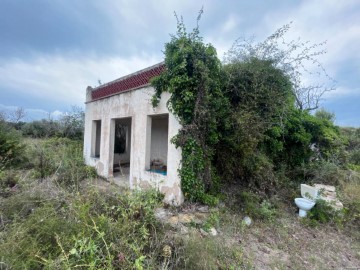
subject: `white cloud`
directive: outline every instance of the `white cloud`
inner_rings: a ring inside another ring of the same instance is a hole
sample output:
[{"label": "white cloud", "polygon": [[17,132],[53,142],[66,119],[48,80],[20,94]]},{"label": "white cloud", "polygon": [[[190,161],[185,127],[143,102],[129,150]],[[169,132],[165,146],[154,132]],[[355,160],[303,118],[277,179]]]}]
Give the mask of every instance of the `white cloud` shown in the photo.
[{"label": "white cloud", "polygon": [[64,115],[64,112],[57,110],[56,110],[52,112],[51,115],[52,117],[57,118],[58,118]]},{"label": "white cloud", "polygon": [[[305,0],[298,2],[270,4],[266,3],[253,3],[262,7],[254,10],[248,9],[249,3],[238,1],[230,1],[225,4],[211,1],[205,3],[188,0],[181,1],[169,0],[130,1],[122,0],[115,1],[105,0],[101,2],[89,2],[98,8],[109,21],[109,29],[103,30],[109,34],[111,42],[118,51],[114,50],[114,54],[101,57],[97,53],[80,55],[82,48],[78,48],[78,55],[72,55],[63,48],[59,48],[64,55],[50,55],[40,54],[28,59],[3,59],[0,63],[0,87],[12,95],[28,97],[29,107],[40,108],[33,100],[63,104],[61,107],[51,107],[52,115],[59,115],[65,105],[82,105],[85,99],[85,90],[88,85],[97,86],[99,79],[105,83],[161,61],[163,57],[161,51],[165,42],[169,41],[169,33],[176,32],[176,21],[173,15],[174,10],[179,16],[184,14],[184,20],[190,31],[196,24],[196,17],[203,4],[205,13],[200,23],[201,33],[206,33],[203,41],[212,43],[216,48],[220,57],[230,48],[236,37],[256,35],[256,40],[262,40],[284,24],[293,21],[293,25],[287,36],[289,40],[300,38],[304,41],[309,40],[315,43],[327,40],[326,47],[329,53],[320,57],[327,71],[341,83],[336,91],[325,94],[325,99],[335,99],[340,96],[359,96],[359,88],[352,88],[347,84],[349,80],[354,85],[360,85],[360,64],[354,64],[350,80],[336,78],[343,75],[346,64],[360,62],[360,55],[357,50],[360,46],[360,2],[356,0],[339,1],[335,0]],[[92,27],[96,27],[98,18],[75,8],[71,5],[63,4],[72,12],[86,22]],[[48,115],[47,111],[35,109],[26,109],[33,113]],[[250,23],[252,17],[260,18]],[[310,78],[305,78],[304,82],[310,81]]]},{"label": "white cloud", "polygon": [[97,86],[98,79],[103,83],[123,76],[161,61],[161,57],[144,55],[137,57],[132,57],[127,59],[116,57],[111,58],[85,57],[78,58],[57,56],[40,56],[30,60],[12,59],[0,65],[0,85],[9,91],[13,95],[25,95],[32,99],[55,101],[64,104],[68,104],[81,105],[85,100],[85,90],[88,85]]},{"label": "white cloud", "polygon": [[333,99],[335,99],[339,97],[346,97],[351,96],[354,98],[359,98],[360,96],[360,88],[357,88],[339,87],[335,89],[335,90],[327,92],[323,95],[323,98],[328,100]]},{"label": "white cloud", "polygon": [[[21,120],[25,121],[29,121],[47,118],[58,119],[63,115],[64,115],[64,112],[57,110],[50,112],[42,109],[34,108],[24,108],[25,115],[24,119]],[[18,106],[6,105],[0,104],[0,111],[4,112],[9,115],[19,108]]]},{"label": "white cloud", "polygon": [[261,32],[260,28],[266,29],[267,35],[283,25],[293,21],[292,27],[287,36],[290,40],[300,38],[304,41],[310,40],[313,43],[327,42],[324,48],[327,50],[327,54],[320,57],[329,72],[335,75],[341,66],[340,63],[349,60],[360,60],[360,54],[357,53],[360,46],[360,2],[356,0],[341,1],[331,0],[307,0],[301,2],[300,6],[294,6],[286,11],[282,10],[268,13],[264,18],[264,22],[258,26]]},{"label": "white cloud", "polygon": [[223,23],[222,28],[222,32],[226,32],[225,33],[234,31],[238,25],[239,23],[239,17],[232,14],[228,16],[227,20]]},{"label": "white cloud", "polygon": [[13,111],[17,109],[19,107],[15,106],[9,106],[1,104],[0,105],[0,111]]}]

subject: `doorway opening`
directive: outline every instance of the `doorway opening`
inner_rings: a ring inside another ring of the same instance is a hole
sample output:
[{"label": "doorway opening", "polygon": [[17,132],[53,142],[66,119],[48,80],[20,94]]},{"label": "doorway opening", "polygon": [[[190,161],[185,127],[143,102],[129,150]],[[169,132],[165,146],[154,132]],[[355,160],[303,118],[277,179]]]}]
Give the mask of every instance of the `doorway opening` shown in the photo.
[{"label": "doorway opening", "polygon": [[130,168],[131,143],[131,118],[121,118],[119,119],[114,119],[114,145],[113,150],[114,148],[113,163],[113,176],[116,182],[121,185],[121,182],[127,184],[129,180]]},{"label": "doorway opening", "polygon": [[167,175],[167,168],[168,146],[168,128],[169,118],[168,114],[159,115],[149,116],[148,121],[150,128],[151,132],[149,132],[150,138],[147,139],[148,144],[147,149],[148,153],[147,154],[147,162],[146,167],[147,171],[164,175]]}]

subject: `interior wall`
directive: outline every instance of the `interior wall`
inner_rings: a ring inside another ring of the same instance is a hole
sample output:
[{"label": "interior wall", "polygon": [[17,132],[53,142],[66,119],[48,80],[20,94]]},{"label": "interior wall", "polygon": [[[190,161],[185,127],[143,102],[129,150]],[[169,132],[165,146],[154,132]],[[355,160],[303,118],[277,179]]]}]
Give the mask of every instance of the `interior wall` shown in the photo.
[{"label": "interior wall", "polygon": [[95,147],[94,156],[96,157],[100,157],[100,153],[101,137],[101,120],[97,120],[96,122],[95,120]]},{"label": "interior wall", "polygon": [[150,160],[159,159],[163,161],[164,165],[167,165],[168,142],[168,141],[168,114],[165,118],[164,116],[160,118],[156,117],[152,117],[151,130],[151,143],[150,156]]}]

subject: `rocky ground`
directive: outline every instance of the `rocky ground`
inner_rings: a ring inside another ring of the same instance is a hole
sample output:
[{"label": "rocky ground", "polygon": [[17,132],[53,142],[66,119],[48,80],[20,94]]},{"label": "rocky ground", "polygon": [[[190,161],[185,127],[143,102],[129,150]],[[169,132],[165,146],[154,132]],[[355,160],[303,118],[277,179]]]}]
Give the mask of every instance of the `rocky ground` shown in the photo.
[{"label": "rocky ground", "polygon": [[[228,249],[241,249],[242,253],[241,260],[245,261],[244,268],[253,269],[360,269],[360,245],[359,238],[349,233],[344,229],[337,229],[333,226],[327,225],[312,227],[305,223],[298,217],[296,208],[284,209],[279,218],[270,222],[255,221],[250,218],[244,219],[243,215],[231,213],[224,204],[216,208],[212,208],[195,204],[186,204],[179,208],[172,207],[158,208],[155,213],[156,218],[163,223],[169,234],[182,238],[195,238],[201,247],[201,241],[205,241],[210,238],[221,243]],[[112,185],[101,180],[93,184],[102,189],[110,189]],[[250,219],[252,224],[246,225]],[[205,265],[203,269],[208,269]]]},{"label": "rocky ground", "polygon": [[200,238],[212,237],[227,243],[227,246],[237,247],[241,247],[246,262],[249,268],[260,269],[355,269],[360,268],[360,244],[354,239],[343,231],[335,229],[329,226],[324,226],[312,228],[304,224],[297,216],[295,212],[291,215],[286,215],[279,219],[271,223],[263,223],[254,221],[249,225],[245,225],[244,220],[239,216],[233,216],[239,220],[237,221],[222,223],[221,218],[222,214],[220,212],[220,225],[217,227],[208,227],[206,230],[202,228],[212,211],[218,211],[218,209],[209,209],[205,206],[198,207],[194,205],[192,207],[188,205],[184,211],[176,212],[162,208],[158,209],[156,213],[157,218],[174,229],[177,233],[186,237],[190,234],[194,237],[194,233]]}]

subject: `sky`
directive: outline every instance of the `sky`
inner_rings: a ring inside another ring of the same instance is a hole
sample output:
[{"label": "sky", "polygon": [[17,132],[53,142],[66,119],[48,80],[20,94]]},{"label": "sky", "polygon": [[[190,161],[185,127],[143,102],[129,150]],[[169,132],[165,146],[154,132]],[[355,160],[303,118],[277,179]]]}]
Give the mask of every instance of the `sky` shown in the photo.
[{"label": "sky", "polygon": [[27,121],[50,117],[56,118],[64,112],[69,111],[73,105],[84,107],[86,86],[99,86],[99,80],[104,83],[163,61],[164,44],[170,40],[170,34],[176,33],[176,22],[174,12],[183,17],[188,30],[194,29],[199,10],[203,7],[204,12],[199,25],[205,43],[211,43],[217,50],[219,58],[223,59],[224,53],[228,51],[236,39],[253,37],[255,41],[261,41],[282,26],[291,22],[291,28],[285,37],[289,41],[300,37],[302,41],[314,43],[326,42],[324,48],[328,52],[319,58],[328,73],[336,82],[336,90],[326,93],[320,106],[336,115],[336,125],[360,127],[360,0],[340,0],[274,0],[270,1],[252,0],[210,0],[206,1],[178,0],[79,0],[75,1],[69,0],[0,0],[0,111],[11,111],[18,107],[25,108]]}]

